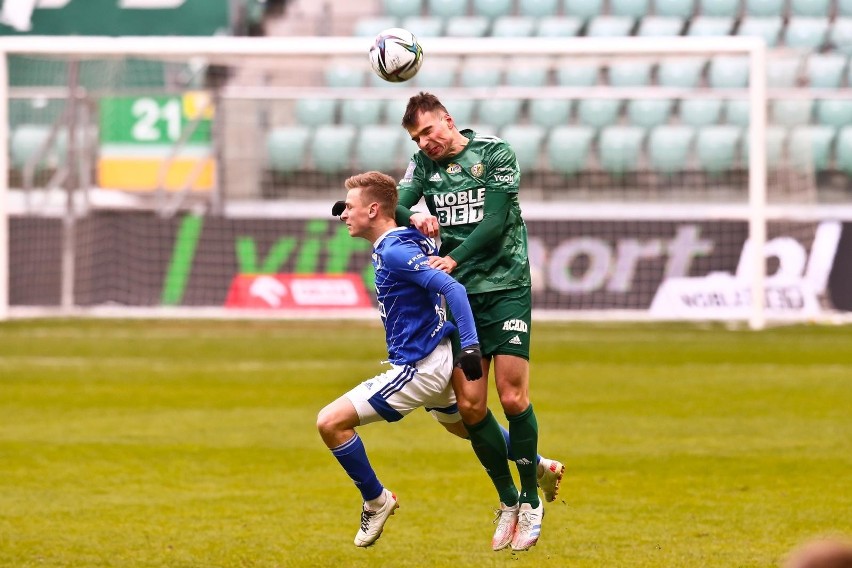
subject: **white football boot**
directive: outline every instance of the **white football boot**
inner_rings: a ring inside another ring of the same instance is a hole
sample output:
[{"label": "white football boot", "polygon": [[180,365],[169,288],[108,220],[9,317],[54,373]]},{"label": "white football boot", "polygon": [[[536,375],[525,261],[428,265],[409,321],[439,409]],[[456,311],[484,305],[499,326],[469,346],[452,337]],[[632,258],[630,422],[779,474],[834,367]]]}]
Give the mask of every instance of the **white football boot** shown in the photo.
[{"label": "white football boot", "polygon": [[540,501],[538,508],[533,509],[529,503],[522,503],[519,508],[517,525],[511,545],[513,551],[524,551],[535,545],[539,539],[544,512],[543,503]]},{"label": "white football boot", "polygon": [[399,506],[397,498],[392,492],[385,488],[383,489],[386,499],[382,507],[375,511],[369,510],[365,501],[361,514],[360,527],[354,540],[355,545],[361,547],[367,547],[373,544],[381,535],[385,524],[388,518],[392,515]]},{"label": "white football boot", "polygon": [[561,462],[541,457],[537,467],[537,478],[538,484],[541,489],[546,502],[553,502],[557,497],[561,481],[563,477],[565,468]]},{"label": "white football boot", "polygon": [[511,544],[518,519],[519,506],[517,504],[511,507],[507,506],[501,502],[499,509],[495,510],[496,516],[493,523],[497,525],[492,541],[492,550],[497,551],[502,550]]}]

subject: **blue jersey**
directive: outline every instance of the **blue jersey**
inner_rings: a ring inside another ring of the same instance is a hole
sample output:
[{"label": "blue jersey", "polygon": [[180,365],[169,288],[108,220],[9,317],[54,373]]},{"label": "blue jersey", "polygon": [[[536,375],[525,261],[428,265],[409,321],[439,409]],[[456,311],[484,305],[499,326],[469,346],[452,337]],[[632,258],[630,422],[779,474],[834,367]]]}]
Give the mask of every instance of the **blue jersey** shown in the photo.
[{"label": "blue jersey", "polygon": [[415,229],[409,227],[393,229],[381,236],[375,244],[372,257],[379,311],[385,328],[387,345],[390,362],[397,365],[414,364],[431,353],[441,341],[457,328],[446,319],[441,297],[445,296],[459,326],[462,347],[478,342],[472,316],[463,286],[447,274],[428,265],[428,258],[438,253],[434,242]]}]

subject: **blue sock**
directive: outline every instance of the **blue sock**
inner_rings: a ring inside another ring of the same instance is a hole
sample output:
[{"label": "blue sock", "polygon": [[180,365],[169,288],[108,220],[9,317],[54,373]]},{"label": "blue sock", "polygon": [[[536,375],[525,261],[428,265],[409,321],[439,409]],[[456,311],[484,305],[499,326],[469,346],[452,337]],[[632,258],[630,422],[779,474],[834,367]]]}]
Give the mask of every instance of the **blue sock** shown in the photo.
[{"label": "blue sock", "polygon": [[[510,441],[510,435],[508,430],[500,423],[500,428],[505,440],[508,451],[508,459],[514,463],[515,459],[513,455],[512,448]],[[538,455],[536,457],[536,465],[540,462],[542,456]]]},{"label": "blue sock", "polygon": [[384,489],[370,464],[362,441],[356,432],[351,439],[331,450],[333,454],[361,492],[363,500],[367,501],[378,497]]}]

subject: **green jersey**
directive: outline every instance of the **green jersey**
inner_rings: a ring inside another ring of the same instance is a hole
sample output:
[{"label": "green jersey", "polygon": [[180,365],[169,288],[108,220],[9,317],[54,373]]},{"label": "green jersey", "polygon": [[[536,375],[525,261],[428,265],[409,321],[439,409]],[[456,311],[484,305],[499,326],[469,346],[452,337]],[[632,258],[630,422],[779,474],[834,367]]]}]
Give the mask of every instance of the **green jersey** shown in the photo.
[{"label": "green jersey", "polygon": [[[465,286],[469,294],[473,294],[529,286],[531,282],[527,245],[527,232],[518,201],[520,172],[515,154],[509,144],[497,137],[478,135],[469,129],[461,132],[470,140],[459,154],[445,161],[435,162],[421,151],[414,155],[403,178],[399,183],[400,205],[410,208],[423,197],[431,214],[437,217],[440,227],[440,256],[450,255],[459,263],[452,275]],[[494,201],[506,202],[506,207],[500,209],[500,219],[485,218],[490,209],[484,205],[489,195],[495,195]],[[484,219],[490,224],[499,223],[499,233],[486,235],[487,224],[476,234]],[[458,256],[451,254],[466,240],[465,246],[459,249]]]}]

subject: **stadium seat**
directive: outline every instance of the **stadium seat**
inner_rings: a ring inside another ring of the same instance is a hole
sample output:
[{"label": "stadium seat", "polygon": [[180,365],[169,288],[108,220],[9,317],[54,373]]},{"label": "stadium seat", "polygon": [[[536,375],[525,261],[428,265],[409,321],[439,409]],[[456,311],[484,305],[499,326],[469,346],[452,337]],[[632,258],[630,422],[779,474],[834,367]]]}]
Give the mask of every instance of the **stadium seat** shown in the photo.
[{"label": "stadium seat", "polygon": [[770,101],[769,110],[769,122],[788,127],[809,124],[813,108],[813,99],[774,99]]},{"label": "stadium seat", "polygon": [[828,37],[828,20],[824,18],[791,17],[788,22],[784,35],[784,42],[785,46],[790,48],[815,49],[823,45]]},{"label": "stadium seat", "polygon": [[676,125],[661,125],[652,129],[648,139],[648,155],[651,169],[664,173],[671,173],[686,170],[696,129],[690,126]]},{"label": "stadium seat", "polygon": [[790,12],[793,16],[816,17],[828,18],[830,11],[830,0],[790,0]]},{"label": "stadium seat", "polygon": [[610,126],[602,129],[599,138],[599,157],[603,169],[612,174],[618,175],[637,169],[642,146],[646,132],[644,128],[633,126]]},{"label": "stadium seat", "polygon": [[534,169],[538,166],[538,162],[541,156],[541,149],[546,130],[543,127],[535,125],[513,125],[505,125],[499,132],[500,137],[509,142],[514,150],[520,167],[522,172]]},{"label": "stadium seat", "polygon": [[805,65],[805,70],[810,88],[821,88],[836,89],[840,87],[843,81],[843,75],[847,65],[847,58],[843,55],[835,53],[820,54],[816,53],[808,56]]},{"label": "stadium seat", "polygon": [[650,128],[665,124],[669,121],[674,102],[672,99],[635,99],[627,102],[627,112],[629,123],[636,126],[640,126],[646,128]]},{"label": "stadium seat", "polygon": [[802,125],[791,129],[789,137],[789,154],[791,164],[797,169],[809,172],[815,171],[817,172],[824,171],[828,168],[832,151],[832,147],[836,134],[836,129],[830,126],[822,125]]},{"label": "stadium seat", "polygon": [[599,71],[599,66],[597,62],[588,60],[581,61],[576,58],[560,60],[556,66],[556,81],[559,86],[574,87],[589,87],[597,84]]},{"label": "stadium seat", "polygon": [[423,65],[413,80],[420,87],[431,89],[435,89],[448,88],[454,86],[456,82],[456,75],[459,64],[458,58],[437,56],[430,59],[430,65]]},{"label": "stadium seat", "polygon": [[497,37],[528,37],[534,35],[536,26],[536,19],[530,17],[516,16],[502,16],[495,19],[492,24],[491,35]]},{"label": "stadium seat", "polygon": [[608,69],[608,76],[610,85],[620,87],[645,86],[649,84],[651,74],[652,64],[649,60],[632,59],[627,60],[616,60],[609,64]]},{"label": "stadium seat", "polygon": [[542,58],[532,58],[516,57],[509,60],[507,65],[505,81],[506,85],[516,87],[538,87],[543,86],[548,83],[549,65],[549,60]]},{"label": "stadium seat", "polygon": [[777,45],[779,41],[783,22],[780,16],[763,17],[747,16],[742,21],[737,32],[737,36],[753,36],[762,37],[770,48]]},{"label": "stadium seat", "polygon": [[[788,129],[782,126],[768,125],[765,132],[766,142],[766,152],[767,166],[771,168],[781,166],[784,162],[784,151],[787,145],[788,133]],[[747,163],[750,156],[749,131],[745,130],[743,134],[742,143],[742,147],[743,161]]]},{"label": "stadium seat", "polygon": [[346,62],[337,61],[325,68],[324,72],[325,84],[330,87],[341,88],[348,88],[361,87],[365,85],[365,76],[363,62],[345,61]]},{"label": "stadium seat", "polygon": [[816,101],[815,115],[817,123],[831,126],[840,127],[852,124],[852,99],[824,99]]},{"label": "stadium seat", "polygon": [[852,126],[845,126],[839,130],[837,137],[835,154],[836,158],[836,164],[837,168],[852,176]]},{"label": "stadium seat", "polygon": [[695,5],[695,0],[654,0],[654,13],[659,16],[681,18],[686,19],[690,18],[694,15]]},{"label": "stadium seat", "polygon": [[667,58],[660,61],[657,72],[657,78],[658,82],[661,86],[691,88],[698,86],[704,68],[707,62],[705,58],[688,57],[684,58]]},{"label": "stadium seat", "polygon": [[462,87],[485,88],[495,87],[500,84],[504,65],[501,59],[492,57],[487,58],[470,57],[460,65],[460,83]]},{"label": "stadium seat", "polygon": [[313,98],[307,99],[298,99],[295,104],[295,113],[296,119],[299,124],[310,126],[316,126],[324,124],[333,124],[335,121],[335,116],[337,105],[337,101],[333,99]]},{"label": "stadium seat", "polygon": [[418,38],[424,38],[439,37],[443,36],[444,28],[444,19],[442,18],[427,16],[411,16],[403,19],[401,24],[403,28],[408,30]]},{"label": "stadium seat", "polygon": [[566,16],[575,17],[586,20],[596,17],[604,13],[604,4],[603,0],[564,0],[563,12]]},{"label": "stadium seat", "polygon": [[273,171],[280,173],[288,173],[304,168],[306,164],[308,143],[312,129],[306,126],[285,126],[270,130],[266,138],[267,160],[268,167]]},{"label": "stadium seat", "polygon": [[520,114],[522,100],[518,99],[487,98],[478,102],[478,106],[477,115],[479,123],[491,125],[500,128],[517,121]]},{"label": "stadium seat", "polygon": [[767,83],[768,87],[789,88],[796,86],[800,67],[802,63],[801,58],[796,56],[785,56],[783,57],[771,57],[767,59]]},{"label": "stadium seat", "polygon": [[495,126],[490,124],[481,123],[477,122],[467,126],[466,128],[468,128],[480,135],[496,137],[498,134],[499,129]]},{"label": "stadium seat", "polygon": [[[20,55],[8,55],[8,63],[9,85],[17,87],[38,87],[57,86],[62,87],[66,86],[68,74],[67,62],[59,59],[41,59],[35,60],[31,57]],[[32,64],[37,60],[38,64]]]},{"label": "stadium seat", "polygon": [[558,15],[560,0],[518,0],[518,15],[536,18],[548,18]]},{"label": "stadium seat", "polygon": [[745,0],[745,11],[747,15],[759,17],[781,17],[784,13],[784,8],[787,0]]},{"label": "stadium seat", "polygon": [[708,69],[708,80],[711,87],[718,88],[745,88],[748,84],[749,62],[748,57],[736,56],[716,56],[711,59]]},{"label": "stadium seat", "polygon": [[423,10],[424,4],[423,0],[383,0],[383,12],[388,16],[399,18],[404,18],[416,16],[420,16]]},{"label": "stadium seat", "polygon": [[635,24],[635,19],[623,16],[597,16],[589,21],[585,36],[592,37],[616,37],[629,36]]},{"label": "stadium seat", "polygon": [[713,174],[732,169],[736,163],[742,136],[742,128],[730,125],[710,125],[699,129],[696,140],[695,152],[702,169]]},{"label": "stadium seat", "polygon": [[64,162],[67,134],[58,135],[52,147],[46,148],[52,127],[50,125],[22,124],[12,131],[9,142],[9,153],[10,163],[13,168],[20,169],[24,168],[29,159],[33,159],[37,153],[42,153],[44,157],[39,163],[37,168],[53,168]]},{"label": "stadium seat", "polygon": [[373,37],[383,30],[394,27],[398,27],[399,21],[396,17],[388,16],[379,16],[377,17],[364,17],[357,20],[355,24],[354,35],[358,37]]},{"label": "stadium seat", "polygon": [[[547,148],[548,164],[553,171],[567,175],[574,175],[586,167],[591,146],[595,133],[594,128],[579,126],[559,126],[552,129],[547,139]],[[852,171],[852,148],[850,148],[850,171]]]},{"label": "stadium seat", "polygon": [[581,124],[594,127],[599,128],[615,124],[617,122],[622,101],[615,99],[582,99],[578,102],[577,109],[578,117]]},{"label": "stadium seat", "polygon": [[829,39],[831,46],[839,52],[848,55],[852,54],[852,17],[836,17],[833,22],[829,32]]},{"label": "stadium seat", "polygon": [[341,124],[351,124],[356,126],[360,126],[379,123],[382,112],[383,104],[382,100],[358,98],[359,99],[345,99],[341,101],[340,106]]},{"label": "stadium seat", "polygon": [[666,37],[677,36],[681,34],[685,25],[685,19],[679,17],[665,16],[646,16],[640,20],[637,36],[646,37]]},{"label": "stadium seat", "polygon": [[408,99],[408,92],[403,95],[405,96],[389,99],[382,101],[382,108],[383,123],[402,129],[401,124],[402,118],[407,107]]},{"label": "stadium seat", "polygon": [[403,137],[405,133],[401,127],[389,125],[368,125],[359,129],[355,145],[355,156],[357,167],[362,170],[392,171],[405,166],[405,158],[401,152]]},{"label": "stadium seat", "polygon": [[740,0],[699,0],[700,8],[700,13],[704,16],[730,18],[732,19],[738,17],[740,12]]},{"label": "stadium seat", "polygon": [[532,99],[529,103],[529,119],[534,124],[550,128],[551,127],[567,124],[570,117],[573,104],[573,100],[561,98],[559,99]]},{"label": "stadium seat", "polygon": [[10,129],[23,124],[32,124],[51,125],[61,118],[63,112],[66,104],[64,100],[56,99],[45,99],[41,98],[29,99],[23,99],[9,98],[8,103],[9,109],[8,113]]},{"label": "stadium seat", "polygon": [[732,17],[705,16],[695,16],[691,21],[687,31],[688,36],[702,37],[719,36],[727,36],[731,34],[735,21]]},{"label": "stadium seat", "polygon": [[465,16],[468,14],[469,4],[469,0],[427,0],[427,14],[434,17],[438,17],[447,19]]},{"label": "stadium seat", "polygon": [[463,16],[465,17],[450,18],[447,20],[443,35],[450,37],[482,37],[488,35],[490,28],[490,20],[483,16]]},{"label": "stadium seat", "polygon": [[745,127],[749,126],[750,122],[750,104],[749,100],[743,99],[728,99],[725,103],[725,120],[727,124],[730,124]]},{"label": "stadium seat", "polygon": [[465,99],[448,99],[442,101],[450,114],[453,118],[458,128],[462,129],[466,128],[472,123],[475,106],[475,100],[467,98]]},{"label": "stadium seat", "polygon": [[310,144],[312,163],[317,170],[323,173],[334,174],[346,169],[350,166],[353,144],[357,128],[349,124],[333,126],[329,125],[317,127]]},{"label": "stadium seat", "polygon": [[700,127],[717,124],[720,122],[721,113],[723,105],[723,101],[719,99],[685,99],[680,102],[679,112],[679,116],[683,124],[691,126]]},{"label": "stadium seat", "polygon": [[564,18],[556,17],[554,18],[540,18],[535,35],[542,37],[574,37],[578,35],[584,22],[580,19],[575,17],[566,17]]},{"label": "stadium seat", "polygon": [[632,18],[640,18],[644,17],[650,13],[650,0],[609,0],[609,10],[612,15],[619,16],[624,16]]},{"label": "stadium seat", "polygon": [[474,14],[492,19],[504,16],[509,16],[512,12],[513,4],[513,0],[473,0],[473,10]]}]

